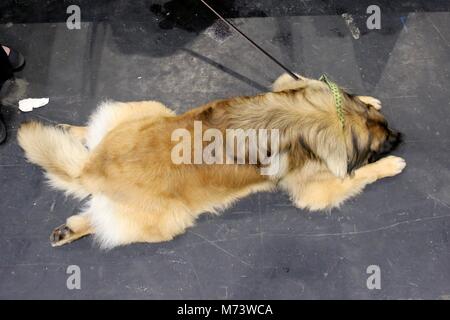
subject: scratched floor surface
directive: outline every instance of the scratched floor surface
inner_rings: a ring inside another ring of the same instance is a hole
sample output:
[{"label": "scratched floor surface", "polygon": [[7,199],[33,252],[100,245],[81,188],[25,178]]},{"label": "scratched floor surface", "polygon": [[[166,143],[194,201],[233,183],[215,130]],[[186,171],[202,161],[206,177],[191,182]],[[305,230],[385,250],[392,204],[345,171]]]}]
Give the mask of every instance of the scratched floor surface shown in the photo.
[{"label": "scratched floor surface", "polygon": [[[0,148],[0,298],[115,298],[176,299],[209,298],[245,299],[256,298],[295,299],[335,298],[354,299],[450,298],[450,166],[450,21],[449,5],[442,1],[409,1],[408,7],[382,6],[382,30],[367,31],[365,8],[362,4],[337,7],[334,3],[314,8],[312,2],[286,1],[285,6],[267,1],[234,4],[228,0],[222,10],[254,40],[294,69],[310,77],[316,77],[325,72],[353,92],[376,96],[383,101],[385,113],[393,126],[406,134],[406,142],[397,153],[406,159],[408,166],[402,175],[370,185],[361,196],[328,213],[310,213],[294,208],[286,195],[279,193],[260,193],[246,198],[219,216],[204,216],[185,234],[168,243],[131,245],[106,252],[99,250],[89,237],[62,248],[51,248],[48,239],[50,231],[80,209],[80,203],[47,188],[40,169],[26,162],[15,138],[19,123],[33,118],[48,123],[84,123],[97,104],[104,99],[127,100],[159,99],[179,113],[212,99],[254,94],[267,89],[281,70],[203,11],[194,19],[195,6],[183,11],[191,20],[170,18],[180,13],[180,1],[138,1],[134,4],[118,0],[88,5],[81,0],[82,23],[80,30],[67,30],[64,2],[48,1],[48,8],[21,3],[24,8],[11,7],[11,0],[0,5],[0,42],[16,47],[27,57],[27,65],[14,82],[3,85],[1,111],[7,123],[9,138]],[[25,115],[17,110],[17,99],[50,97],[50,104]],[[78,265],[81,271],[81,290],[67,290],[68,265]],[[366,285],[369,265],[380,266],[381,290],[369,290]],[[340,13],[352,13],[353,24],[347,25]]]}]

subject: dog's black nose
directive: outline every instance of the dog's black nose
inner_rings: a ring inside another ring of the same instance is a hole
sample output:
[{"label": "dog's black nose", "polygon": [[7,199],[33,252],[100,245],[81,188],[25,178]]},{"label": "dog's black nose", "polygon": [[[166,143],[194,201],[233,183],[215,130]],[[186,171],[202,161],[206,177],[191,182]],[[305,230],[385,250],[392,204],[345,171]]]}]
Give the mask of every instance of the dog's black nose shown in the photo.
[{"label": "dog's black nose", "polygon": [[387,143],[386,150],[387,148],[386,152],[390,152],[397,148],[403,141],[403,135],[401,132],[393,130],[390,130],[388,137],[385,143]]},{"label": "dog's black nose", "polygon": [[376,161],[385,156],[393,151],[402,143],[403,139],[403,134],[397,131],[393,130],[389,130],[388,135],[378,151],[374,151],[372,152],[368,160],[369,164]]}]

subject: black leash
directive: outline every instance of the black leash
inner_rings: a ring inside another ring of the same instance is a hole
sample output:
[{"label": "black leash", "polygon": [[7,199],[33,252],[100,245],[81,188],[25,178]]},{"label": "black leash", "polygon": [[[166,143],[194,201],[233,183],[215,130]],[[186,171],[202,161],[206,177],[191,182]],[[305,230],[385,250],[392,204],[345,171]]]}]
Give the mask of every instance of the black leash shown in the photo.
[{"label": "black leash", "polygon": [[[204,0],[199,0],[208,8],[221,20],[237,32],[242,36],[256,48],[264,54],[283,69],[295,80],[301,80],[298,76],[286,67],[271,55],[252,40],[241,31],[234,25],[223,17],[217,12]],[[343,101],[342,95],[340,90],[338,86],[327,77],[324,73],[319,80],[326,83],[330,89],[333,95],[335,102],[336,110],[341,124],[343,128],[345,124],[344,114],[342,109]]]},{"label": "black leash", "polygon": [[202,0],[200,0],[203,4],[211,10],[218,18],[224,22],[230,27],[237,32],[242,36],[256,48],[264,54],[283,69],[294,79],[297,80],[301,79],[298,76],[286,67],[271,55],[252,40],[241,31],[233,24],[227,20],[223,17],[210,6],[206,1]]}]

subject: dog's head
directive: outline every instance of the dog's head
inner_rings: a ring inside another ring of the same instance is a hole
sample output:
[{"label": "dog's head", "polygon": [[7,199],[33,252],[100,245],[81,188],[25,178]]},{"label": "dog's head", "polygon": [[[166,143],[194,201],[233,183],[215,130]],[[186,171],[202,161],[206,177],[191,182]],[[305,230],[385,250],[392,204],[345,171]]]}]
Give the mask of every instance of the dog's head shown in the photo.
[{"label": "dog's head", "polygon": [[344,93],[348,101],[347,111],[354,116],[350,116],[352,123],[350,123],[351,147],[351,151],[348,166],[348,171],[351,172],[365,164],[374,162],[393,151],[399,146],[402,141],[402,134],[398,131],[391,128],[382,113],[380,112],[381,106],[378,101],[375,101],[370,98],[364,99]]},{"label": "dog's head", "polygon": [[304,85],[300,87],[299,91],[302,95],[303,101],[301,107],[305,112],[305,119],[302,119],[302,124],[298,126],[300,145],[307,156],[322,160],[334,175],[341,177],[351,173],[358,168],[368,163],[374,162],[394,150],[402,142],[402,134],[390,128],[387,121],[380,111],[381,106],[378,100],[368,97],[360,97],[349,94],[340,88],[342,99],[342,109],[344,116],[344,126],[342,126],[337,113],[335,99],[328,85],[320,81],[308,79],[302,79]]}]

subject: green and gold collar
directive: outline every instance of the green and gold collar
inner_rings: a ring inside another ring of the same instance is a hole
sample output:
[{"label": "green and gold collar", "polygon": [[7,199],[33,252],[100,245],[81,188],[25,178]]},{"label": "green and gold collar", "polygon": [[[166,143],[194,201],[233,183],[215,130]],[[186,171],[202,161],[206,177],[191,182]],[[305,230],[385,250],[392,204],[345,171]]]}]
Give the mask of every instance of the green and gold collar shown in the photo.
[{"label": "green and gold collar", "polygon": [[335,105],[338,117],[342,127],[344,127],[345,122],[343,110],[343,97],[339,88],[336,83],[332,82],[327,76],[328,75],[324,74],[319,78],[319,81],[325,82],[327,84],[331,91],[333,95],[335,101]]}]

